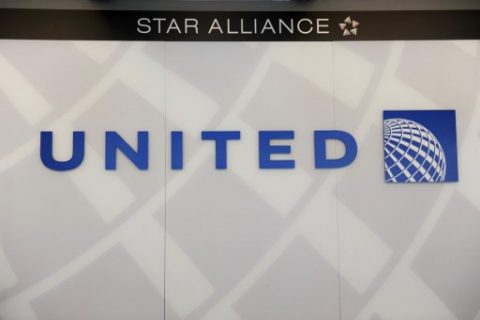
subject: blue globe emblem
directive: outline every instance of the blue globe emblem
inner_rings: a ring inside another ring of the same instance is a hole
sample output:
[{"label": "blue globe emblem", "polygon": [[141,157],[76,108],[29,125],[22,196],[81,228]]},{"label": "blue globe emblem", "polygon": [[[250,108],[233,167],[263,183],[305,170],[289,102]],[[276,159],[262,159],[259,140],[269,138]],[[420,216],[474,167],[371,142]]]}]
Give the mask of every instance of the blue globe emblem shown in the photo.
[{"label": "blue globe emblem", "polygon": [[404,182],[408,183],[425,182],[444,182],[446,177],[446,158],[442,147],[435,135],[423,125],[411,120],[396,118],[384,120],[384,146],[385,168],[385,178],[386,182]]}]

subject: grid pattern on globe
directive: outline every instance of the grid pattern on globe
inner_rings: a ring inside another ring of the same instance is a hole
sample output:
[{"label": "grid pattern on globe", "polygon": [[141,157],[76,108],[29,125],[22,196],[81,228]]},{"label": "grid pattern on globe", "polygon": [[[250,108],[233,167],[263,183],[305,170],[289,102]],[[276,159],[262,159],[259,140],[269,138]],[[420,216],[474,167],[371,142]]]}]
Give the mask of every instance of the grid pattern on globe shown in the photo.
[{"label": "grid pattern on globe", "polygon": [[424,126],[414,121],[400,118],[384,119],[384,146],[385,168],[385,178],[386,182],[444,182],[446,175],[446,161],[443,149],[437,138]]}]

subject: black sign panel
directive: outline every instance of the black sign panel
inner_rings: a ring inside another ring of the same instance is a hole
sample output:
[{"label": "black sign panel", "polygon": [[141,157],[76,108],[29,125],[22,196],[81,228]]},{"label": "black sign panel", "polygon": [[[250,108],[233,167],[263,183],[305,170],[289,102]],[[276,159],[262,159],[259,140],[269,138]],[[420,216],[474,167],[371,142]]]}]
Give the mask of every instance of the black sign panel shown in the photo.
[{"label": "black sign panel", "polygon": [[0,9],[0,39],[58,39],[91,40],[202,41],[318,41],[373,40],[418,40],[451,39],[480,39],[480,10],[461,11],[383,11],[333,12],[202,12],[168,11],[162,12],[146,11],[43,10],[31,9]]}]

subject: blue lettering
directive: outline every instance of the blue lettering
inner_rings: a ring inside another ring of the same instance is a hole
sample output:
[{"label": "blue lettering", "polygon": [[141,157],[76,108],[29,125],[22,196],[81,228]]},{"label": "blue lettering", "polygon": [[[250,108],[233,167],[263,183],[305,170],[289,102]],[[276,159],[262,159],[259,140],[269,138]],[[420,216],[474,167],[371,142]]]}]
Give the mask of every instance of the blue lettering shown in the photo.
[{"label": "blue lettering", "polygon": [[179,170],[183,169],[183,132],[181,131],[172,131],[171,134],[171,169],[174,170]]},{"label": "blue lettering", "polygon": [[40,137],[40,154],[42,163],[48,168],[52,170],[59,171],[66,171],[74,169],[78,167],[82,163],[84,158],[85,144],[85,133],[80,131],[73,132],[73,148],[72,155],[70,159],[65,161],[58,161],[54,159],[53,154],[53,133],[49,131],[42,131]]},{"label": "blue lettering", "polygon": [[[320,169],[329,169],[345,167],[351,164],[355,159],[357,155],[357,144],[353,136],[346,132],[342,131],[333,130],[331,131],[314,131],[314,142],[315,164],[315,168]],[[337,140],[343,143],[345,147],[345,153],[342,157],[335,159],[327,159],[326,150],[326,140]]]},{"label": "blue lettering", "polygon": [[215,165],[216,169],[227,169],[227,140],[240,140],[240,131],[202,131],[201,136],[202,140],[211,140],[215,141]]},{"label": "blue lettering", "polygon": [[272,154],[291,154],[291,146],[287,145],[271,145],[271,140],[290,140],[294,139],[294,131],[259,131],[259,167],[262,169],[290,169],[295,168],[295,160],[272,160],[271,157]]},{"label": "blue lettering", "polygon": [[148,132],[144,131],[137,132],[138,147],[136,152],[117,132],[111,131],[107,131],[105,137],[106,141],[105,146],[105,170],[116,170],[117,166],[117,149],[121,151],[139,170],[148,170]]}]

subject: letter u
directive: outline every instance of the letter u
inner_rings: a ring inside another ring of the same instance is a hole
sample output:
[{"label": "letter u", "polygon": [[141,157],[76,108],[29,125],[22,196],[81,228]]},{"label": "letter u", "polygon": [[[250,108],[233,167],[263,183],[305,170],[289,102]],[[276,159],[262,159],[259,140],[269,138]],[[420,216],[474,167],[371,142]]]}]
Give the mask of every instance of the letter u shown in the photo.
[{"label": "letter u", "polygon": [[40,138],[40,154],[42,163],[48,168],[55,171],[66,171],[74,169],[78,167],[83,162],[85,150],[85,132],[81,131],[77,131],[73,132],[73,149],[71,158],[65,161],[59,161],[54,159],[53,154],[53,133],[50,131],[42,131]]}]

